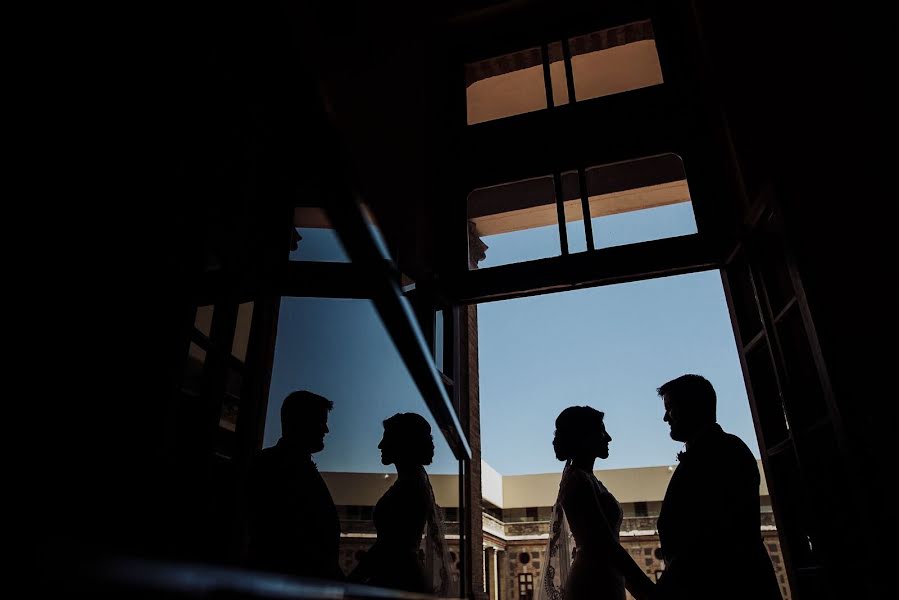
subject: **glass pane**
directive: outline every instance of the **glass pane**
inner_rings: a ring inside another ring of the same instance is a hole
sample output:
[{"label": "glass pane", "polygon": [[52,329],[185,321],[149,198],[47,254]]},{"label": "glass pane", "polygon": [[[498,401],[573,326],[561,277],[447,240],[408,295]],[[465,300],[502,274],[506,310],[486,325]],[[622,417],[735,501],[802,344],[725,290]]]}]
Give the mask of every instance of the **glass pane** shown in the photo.
[{"label": "glass pane", "polygon": [[562,46],[561,42],[555,42],[548,45],[553,102],[555,106],[563,105],[568,103],[568,93]]},{"label": "glass pane", "polygon": [[295,229],[291,246],[290,261],[328,262],[351,262],[346,254],[337,234],[324,211],[317,207],[297,207],[294,211],[294,225]]},{"label": "glass pane", "polygon": [[383,258],[396,262],[396,258],[391,252],[383,232],[374,213],[367,204],[362,204],[362,211],[365,222],[373,239]]},{"label": "glass pane", "polygon": [[553,179],[551,175],[474,190],[468,197],[470,268],[484,268],[561,255]]},{"label": "glass pane", "polygon": [[660,84],[663,80],[652,28],[650,21],[646,20],[587,34],[569,39],[576,100],[580,101],[614,94]]},{"label": "glass pane", "polygon": [[758,344],[751,351],[746,354],[746,363],[757,415],[764,439],[766,445],[769,449],[787,438],[788,432],[788,425],[786,420],[767,341]]},{"label": "glass pane", "polygon": [[541,49],[536,47],[466,65],[467,123],[470,125],[547,108]]},{"label": "glass pane", "polygon": [[570,254],[587,251],[587,238],[584,223],[584,215],[581,198],[578,171],[569,171],[561,174],[562,182],[562,191],[566,223],[568,250]]},{"label": "glass pane", "polygon": [[783,240],[777,232],[769,231],[762,231],[758,237],[757,248],[758,264],[772,313],[776,316],[780,314],[787,304],[795,295],[791,277],[783,246]]},{"label": "glass pane", "polygon": [[739,325],[741,341],[744,346],[749,344],[758,333],[762,331],[762,323],[757,301],[751,278],[749,266],[742,251],[726,269],[728,283],[734,308]]},{"label": "glass pane", "polygon": [[238,415],[239,405],[241,394],[241,388],[243,380],[242,376],[238,371],[230,370],[226,382],[226,387],[220,415],[219,425],[221,428],[231,432],[235,432]]},{"label": "glass pane", "polygon": [[435,362],[438,369],[442,372],[444,372],[444,330],[445,326],[444,321],[444,314],[442,310],[437,310],[435,316],[434,347]]},{"label": "glass pane", "polygon": [[[264,486],[256,492],[255,514],[264,515],[262,525],[254,528],[256,539],[267,540],[264,524],[272,526],[268,535],[280,537],[291,553],[289,566],[278,562],[280,557],[251,544],[251,554],[262,569],[289,570],[295,574],[331,578],[349,577],[352,581],[381,586],[431,592],[436,584],[424,551],[428,540],[425,525],[432,504],[421,494],[424,468],[439,508],[458,508],[458,463],[429,412],[370,300],[303,298],[284,298],[281,303],[274,363],[265,426],[263,455],[274,456],[304,442],[305,482],[286,483],[286,494],[297,496],[300,490],[323,484],[314,501],[289,505],[276,494],[266,495]],[[397,578],[395,564],[413,554],[419,557],[410,577]],[[319,400],[307,394],[285,399],[302,389],[328,399],[333,407],[314,409]],[[401,543],[398,551],[396,538],[422,540],[414,548]],[[401,417],[385,426],[384,421],[401,412],[419,415]],[[385,516],[374,526],[374,513],[381,511]],[[397,462],[402,469],[402,484],[397,476]],[[310,429],[307,423],[320,423]]]},{"label": "glass pane", "polygon": [[[832,490],[840,488],[850,477],[840,451],[834,429],[829,422],[806,431],[796,433],[796,441],[797,451],[802,468],[803,517],[806,521],[806,535],[813,554],[822,548],[834,542],[834,534],[828,531],[829,525],[835,521],[845,523],[853,519],[845,514],[845,504],[838,494],[833,494]],[[837,539],[848,545],[854,542],[847,536],[838,534]],[[814,498],[815,502],[808,502],[808,498]]]},{"label": "glass pane", "polygon": [[195,343],[191,342],[189,348],[187,362],[184,375],[183,389],[191,393],[197,395],[201,394],[202,379],[206,356],[206,351]]},{"label": "glass pane", "polygon": [[791,425],[794,428],[805,428],[815,424],[828,414],[823,389],[801,313],[797,304],[793,304],[776,327],[778,339],[786,367],[788,380],[788,391],[786,395]]},{"label": "glass pane", "polygon": [[785,541],[790,550],[794,569],[819,564],[812,552],[809,521],[812,516],[802,509],[802,478],[793,452],[781,452],[769,458],[767,484],[774,498],[778,515],[778,530],[781,539]]},{"label": "glass pane", "polygon": [[595,249],[605,248],[698,233],[688,185],[681,159],[672,153],[653,157],[589,168],[585,172]]},{"label": "glass pane", "polygon": [[246,362],[246,354],[249,340],[254,304],[253,302],[239,304],[236,326],[232,346],[232,354],[242,362]]},{"label": "glass pane", "polygon": [[194,327],[209,338],[210,334],[215,305],[208,305],[206,306],[199,306],[197,309]]}]

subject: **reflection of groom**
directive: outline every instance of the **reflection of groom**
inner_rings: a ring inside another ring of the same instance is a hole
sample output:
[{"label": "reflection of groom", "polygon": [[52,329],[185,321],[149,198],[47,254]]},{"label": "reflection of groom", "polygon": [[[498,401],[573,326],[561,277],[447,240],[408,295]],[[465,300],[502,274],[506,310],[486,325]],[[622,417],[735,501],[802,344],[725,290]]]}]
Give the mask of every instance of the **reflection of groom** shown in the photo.
[{"label": "reflection of groom", "polygon": [[286,397],[281,408],[282,436],[276,445],[261,451],[254,462],[250,483],[250,539],[249,551],[250,565],[260,569],[301,576],[332,579],[343,578],[339,565],[340,522],[330,493],[310,456],[324,448],[324,436],[328,433],[327,418],[333,404],[330,400],[307,391],[296,391]]},{"label": "reflection of groom", "polygon": [[724,432],[716,422],[716,394],[711,384],[700,375],[685,375],[664,384],[657,390],[665,405],[665,421],[670,425],[670,438],[687,444],[668,486],[657,524],[666,569],[660,578],[653,597],[659,600],[700,599],[777,600],[781,597],[771,562],[764,548],[760,534],[759,475],[756,461],[749,449],[739,438]]}]

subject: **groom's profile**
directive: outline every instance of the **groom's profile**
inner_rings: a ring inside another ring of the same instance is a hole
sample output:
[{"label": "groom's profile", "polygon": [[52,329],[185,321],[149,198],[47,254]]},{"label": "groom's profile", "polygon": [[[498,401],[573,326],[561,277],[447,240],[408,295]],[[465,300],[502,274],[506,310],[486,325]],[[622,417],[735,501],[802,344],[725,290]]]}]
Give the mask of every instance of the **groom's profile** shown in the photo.
[{"label": "groom's profile", "polygon": [[662,555],[667,565],[654,591],[658,600],[724,598],[740,600],[780,600],[780,593],[772,565],[761,539],[759,492],[760,478],[755,457],[741,439],[724,431],[717,423],[715,391],[710,382],[699,375],[687,374],[666,383],[657,389],[665,408],[664,421],[669,425],[671,439],[686,443],[686,449],[679,457],[679,463],[669,483],[657,523]]},{"label": "groom's profile", "polygon": [[339,557],[340,522],[330,493],[310,456],[324,448],[324,437],[328,433],[327,418],[334,404],[326,398],[307,391],[296,391],[286,397],[281,408],[282,435],[276,445],[261,451],[254,462],[248,491],[250,512],[249,535],[249,562],[252,567],[293,575],[332,579],[343,578],[338,563]]}]

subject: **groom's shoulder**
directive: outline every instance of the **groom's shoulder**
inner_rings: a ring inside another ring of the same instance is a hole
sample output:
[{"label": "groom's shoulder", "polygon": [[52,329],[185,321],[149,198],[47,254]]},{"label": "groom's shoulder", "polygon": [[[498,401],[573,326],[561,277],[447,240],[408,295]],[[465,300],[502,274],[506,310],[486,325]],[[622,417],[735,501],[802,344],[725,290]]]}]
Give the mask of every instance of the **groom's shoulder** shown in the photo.
[{"label": "groom's shoulder", "polygon": [[726,450],[734,455],[738,458],[744,459],[748,458],[754,461],[751,451],[745,441],[732,433],[722,432],[723,434],[721,443]]},{"label": "groom's shoulder", "polygon": [[736,435],[719,430],[716,434],[707,438],[703,444],[690,454],[704,463],[708,462],[719,463],[745,462],[748,460],[754,463],[754,457],[745,442]]},{"label": "groom's shoulder", "polygon": [[733,434],[722,431],[714,444],[710,444],[707,450],[707,455],[710,460],[723,466],[730,472],[741,472],[746,470],[755,471],[756,467],[756,460],[748,446],[741,438]]}]

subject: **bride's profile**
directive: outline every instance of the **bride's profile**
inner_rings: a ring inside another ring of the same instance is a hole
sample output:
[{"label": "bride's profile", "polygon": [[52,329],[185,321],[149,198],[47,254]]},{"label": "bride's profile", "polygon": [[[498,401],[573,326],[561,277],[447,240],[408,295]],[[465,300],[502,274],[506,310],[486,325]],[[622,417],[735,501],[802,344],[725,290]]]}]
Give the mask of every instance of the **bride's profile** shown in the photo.
[{"label": "bride's profile", "polygon": [[394,464],[397,471],[397,480],[379,500],[374,508],[373,517],[378,538],[348,578],[352,581],[380,587],[447,596],[452,592],[448,571],[448,556],[440,511],[436,503],[433,490],[424,466],[433,462],[434,448],[430,425],[423,417],[415,413],[398,413],[383,422],[384,434],[380,445],[382,463],[386,465]]},{"label": "bride's profile", "polygon": [[603,413],[587,406],[573,406],[562,411],[557,418],[553,445],[557,459],[566,462],[553,512],[551,533],[546,553],[548,562],[538,594],[538,600],[625,600],[625,587],[638,600],[645,600],[651,596],[654,585],[618,542],[623,514],[619,503],[593,473],[595,458],[608,459],[611,437],[606,431]]}]

